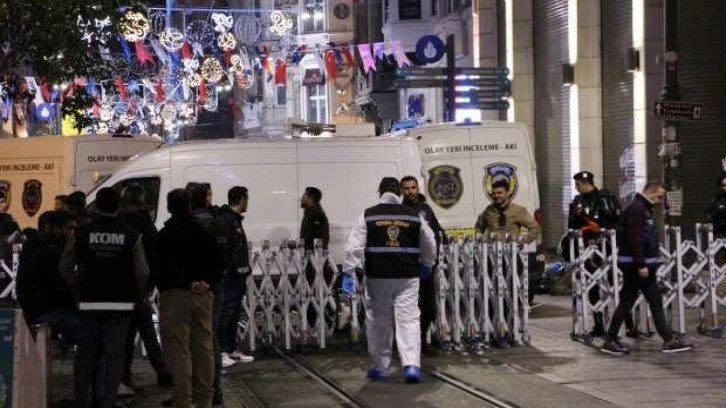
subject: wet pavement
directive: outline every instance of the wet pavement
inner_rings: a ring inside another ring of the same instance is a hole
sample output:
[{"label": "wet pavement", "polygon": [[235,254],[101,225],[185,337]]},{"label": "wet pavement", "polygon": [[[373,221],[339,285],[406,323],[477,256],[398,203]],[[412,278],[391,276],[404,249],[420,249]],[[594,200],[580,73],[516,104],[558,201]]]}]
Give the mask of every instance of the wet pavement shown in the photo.
[{"label": "wet pavement", "polygon": [[[423,358],[424,367],[453,377],[502,402],[497,406],[542,407],[726,407],[726,339],[716,339],[695,335],[695,320],[690,312],[687,327],[689,336],[695,343],[694,351],[672,354],[661,353],[661,340],[622,340],[631,350],[630,356],[616,357],[603,354],[594,347],[571,341],[569,335],[571,330],[570,297],[537,297],[531,316],[531,346],[495,349],[490,349],[481,355],[441,355]],[[368,361],[363,351],[354,352],[333,342],[328,351],[312,351],[299,358],[362,402],[363,406],[404,408],[417,407],[472,407],[493,405],[427,374],[423,374],[421,385],[405,385],[398,368],[392,369],[391,380],[385,383],[370,382],[364,379]],[[224,377],[225,407],[320,407],[349,406],[323,386],[274,355],[259,354],[255,362],[233,367]],[[170,396],[170,390],[156,388],[156,378],[148,362],[140,358],[134,364],[134,380],[145,389],[143,393],[124,400],[130,407],[155,407]],[[70,396],[71,364],[55,361],[52,394],[55,400]],[[595,346],[599,346],[602,340],[596,340]]]}]

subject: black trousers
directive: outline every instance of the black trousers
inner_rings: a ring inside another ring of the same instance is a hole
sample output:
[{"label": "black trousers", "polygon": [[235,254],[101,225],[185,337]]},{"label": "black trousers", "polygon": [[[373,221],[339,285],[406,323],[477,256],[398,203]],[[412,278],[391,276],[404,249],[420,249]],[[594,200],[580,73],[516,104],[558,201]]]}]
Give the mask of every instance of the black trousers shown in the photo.
[{"label": "black trousers", "polygon": [[137,332],[139,333],[147,353],[148,359],[158,376],[168,374],[168,370],[164,361],[162,352],[154,325],[153,320],[153,310],[148,298],[144,299],[136,303],[130,322],[125,345],[125,363],[123,380],[127,381],[131,379],[131,367],[133,362],[135,345],[135,340]]},{"label": "black trousers", "polygon": [[223,297],[220,315],[219,332],[219,340],[221,351],[231,353],[238,350],[239,346],[237,338],[238,330],[238,326],[243,310],[242,300],[246,294],[246,284],[248,275],[243,275],[236,274],[223,277]]},{"label": "black trousers", "polygon": [[419,307],[421,314],[420,318],[421,332],[421,346],[425,348],[426,333],[436,317],[437,310],[434,272],[426,279],[420,279],[419,290]]},{"label": "black trousers", "polygon": [[214,371],[213,390],[215,394],[221,393],[221,380],[222,372],[220,338],[220,320],[223,302],[224,290],[224,281],[222,280],[213,290],[214,297],[213,304],[213,342],[214,364]]},{"label": "black trousers", "polygon": [[[81,315],[78,326],[78,348],[74,364],[75,400],[77,408],[86,408],[89,400],[89,390],[94,382],[103,377],[103,390],[96,391],[96,398],[102,398],[99,402],[102,407],[112,407],[122,378],[124,366],[125,340],[129,323],[129,316],[121,314],[109,314],[103,315]],[[103,356],[98,355],[102,352]]]},{"label": "black trousers", "polygon": [[648,267],[649,274],[647,278],[640,278],[637,266],[634,264],[618,264],[623,272],[623,286],[620,292],[620,302],[616,309],[608,330],[607,339],[612,340],[616,340],[620,328],[627,314],[632,308],[641,291],[650,307],[655,326],[657,331],[664,341],[670,341],[673,336],[665,318],[661,296],[658,290],[656,278],[656,266]]}]

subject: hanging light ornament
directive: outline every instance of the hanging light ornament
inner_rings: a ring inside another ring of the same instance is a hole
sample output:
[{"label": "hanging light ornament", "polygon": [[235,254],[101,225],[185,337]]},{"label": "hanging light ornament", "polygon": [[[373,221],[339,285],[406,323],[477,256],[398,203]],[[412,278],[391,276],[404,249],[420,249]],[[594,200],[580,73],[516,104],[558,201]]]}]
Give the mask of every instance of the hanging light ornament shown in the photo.
[{"label": "hanging light ornament", "polygon": [[242,64],[242,59],[239,55],[235,54],[230,57],[229,68],[230,73],[231,73],[236,76],[237,75],[242,75],[244,71],[243,62]]},{"label": "hanging light ornament", "polygon": [[188,86],[193,87],[199,86],[201,83],[201,75],[195,72],[192,72],[186,76],[186,81],[188,85]]},{"label": "hanging light ornament", "polygon": [[204,61],[201,68],[201,75],[207,82],[211,84],[215,84],[220,81],[220,80],[224,74],[222,67],[219,61],[212,57],[207,57]]},{"label": "hanging light ornament", "polygon": [[229,51],[234,50],[237,44],[237,41],[234,35],[230,32],[225,32],[218,37],[218,44],[219,48],[223,51]]},{"label": "hanging light ornament", "polygon": [[128,113],[123,115],[119,118],[119,122],[124,126],[130,126],[134,121],[134,116],[131,114]]},{"label": "hanging light ornament", "polygon": [[129,42],[136,42],[145,39],[149,32],[150,28],[149,22],[143,13],[130,10],[123,15],[119,24],[119,31],[125,40]]},{"label": "hanging light ornament", "polygon": [[279,36],[283,36],[290,33],[293,27],[293,23],[292,19],[279,10],[274,10],[270,15],[271,24],[270,27],[270,31]]},{"label": "hanging light ornament", "polygon": [[170,52],[174,52],[179,51],[183,47],[185,40],[185,36],[182,32],[175,28],[166,28],[159,36],[159,41],[166,50]]},{"label": "hanging light ornament", "polygon": [[151,28],[150,29],[152,33],[159,35],[165,30],[166,26],[166,16],[164,10],[158,10],[151,13],[149,17],[149,20]]},{"label": "hanging light ornament", "polygon": [[215,25],[214,30],[218,33],[224,33],[230,30],[233,25],[233,17],[224,13],[212,13],[211,17]]},{"label": "hanging light ornament", "polygon": [[175,119],[177,115],[177,111],[173,104],[167,104],[162,110],[160,115],[161,117],[167,125],[167,126]]}]

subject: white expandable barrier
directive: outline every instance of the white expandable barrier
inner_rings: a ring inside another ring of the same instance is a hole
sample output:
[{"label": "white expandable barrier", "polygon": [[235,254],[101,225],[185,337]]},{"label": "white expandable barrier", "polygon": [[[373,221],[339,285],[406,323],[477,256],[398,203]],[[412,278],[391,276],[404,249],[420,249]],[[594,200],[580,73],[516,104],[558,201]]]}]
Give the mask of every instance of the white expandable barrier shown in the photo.
[{"label": "white expandable barrier", "polygon": [[[720,338],[723,333],[718,321],[718,305],[726,306],[726,296],[720,296],[717,287],[726,277],[726,239],[714,239],[709,225],[696,224],[696,240],[683,240],[680,227],[665,226],[664,240],[660,248],[661,263],[657,271],[657,281],[662,297],[664,312],[672,330],[682,333],[686,332],[685,308],[699,309],[699,321],[696,332]],[[572,256],[568,261],[572,270],[573,322],[571,339],[590,344],[593,339],[589,332],[593,311],[602,313],[607,327],[619,301],[619,292],[622,287],[622,272],[617,265],[617,238],[614,230],[603,230],[598,239],[592,242],[585,243],[581,233],[570,230],[566,242]],[[642,294],[632,309],[636,329],[641,321],[645,321],[645,333],[651,334],[650,312]],[[600,300],[591,304],[588,294],[593,289],[600,291]],[[706,304],[710,304],[711,325],[707,326],[705,312]]]}]

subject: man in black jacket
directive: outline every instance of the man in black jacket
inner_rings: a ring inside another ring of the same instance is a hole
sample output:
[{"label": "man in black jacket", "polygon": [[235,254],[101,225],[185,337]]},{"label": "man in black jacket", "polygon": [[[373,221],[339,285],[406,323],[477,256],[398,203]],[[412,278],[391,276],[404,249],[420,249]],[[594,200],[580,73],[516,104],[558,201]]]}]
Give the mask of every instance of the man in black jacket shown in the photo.
[{"label": "man in black jacket", "polygon": [[[95,376],[102,375],[105,380],[98,404],[104,407],[113,405],[123,375],[125,348],[125,340],[131,314],[135,303],[144,295],[148,277],[148,269],[139,232],[121,222],[117,216],[120,203],[120,194],[111,188],[101,188],[96,195],[98,217],[89,223],[76,228],[72,245],[67,246],[63,256],[74,257],[78,268],[76,291],[79,304],[79,316],[78,349],[74,365],[75,397],[77,406],[85,408],[88,398],[88,391]],[[100,352],[105,360],[105,373],[94,373],[94,365]],[[62,264],[72,265],[71,261]]]},{"label": "man in black jacket", "polygon": [[618,339],[618,334],[627,312],[630,311],[641,291],[650,307],[656,329],[664,342],[662,352],[671,353],[690,350],[694,346],[682,337],[673,333],[668,326],[664,313],[656,276],[658,267],[661,262],[659,236],[654,215],[654,207],[662,202],[666,192],[664,186],[658,182],[648,182],[643,189],[625,210],[618,231],[618,265],[623,273],[623,284],[620,294],[620,301],[614,313],[608,329],[605,343],[601,348],[602,352],[613,355],[624,355],[629,353],[629,349],[622,345]]},{"label": "man in black jacket", "polygon": [[126,340],[126,357],[123,381],[124,385],[136,392],[141,390],[131,378],[131,370],[134,354],[136,334],[139,333],[147,353],[147,357],[157,374],[157,384],[161,386],[170,386],[172,381],[163,358],[162,351],[157,336],[152,317],[153,311],[149,297],[153,291],[157,280],[158,269],[156,264],[158,232],[148,212],[145,208],[145,192],[139,184],[132,184],[123,189],[119,217],[124,223],[141,232],[144,251],[150,271],[149,284],[145,295],[136,304],[132,315]]},{"label": "man in black jacket", "polygon": [[304,213],[300,228],[300,238],[303,239],[306,251],[310,251],[314,250],[314,243],[315,239],[321,239],[323,248],[327,250],[329,242],[329,228],[328,219],[320,203],[322,197],[322,193],[317,187],[306,187],[305,192],[301,197],[300,202],[300,206],[304,209]]},{"label": "man in black jacket", "polygon": [[12,253],[12,247],[7,243],[7,239],[16,231],[20,231],[20,227],[10,214],[7,212],[9,205],[7,197],[0,192],[0,259],[9,259]]},{"label": "man in black jacket", "polygon": [[237,362],[253,362],[254,358],[243,353],[238,347],[237,334],[238,323],[241,317],[242,309],[242,300],[246,292],[246,283],[250,274],[249,255],[246,235],[242,223],[244,218],[242,214],[247,211],[248,197],[248,189],[239,185],[228,189],[228,204],[221,207],[219,211],[220,216],[227,228],[228,234],[225,247],[226,257],[232,261],[231,270],[226,270],[223,279],[223,294],[222,309],[220,315],[219,342],[222,353],[222,365],[226,367],[233,365]]},{"label": "man in black jacket", "polygon": [[75,297],[71,289],[61,275],[58,268],[60,260],[67,242],[66,232],[69,225],[75,222],[69,214],[49,211],[42,214],[39,218],[38,232],[28,237],[21,254],[17,280],[17,297],[26,320],[29,325],[40,324],[49,324],[55,333],[60,334],[67,343],[75,343],[78,327],[78,311]]},{"label": "man in black jacket", "polygon": [[[215,215],[215,210],[211,204],[211,188],[209,183],[203,183],[189,182],[186,187],[189,197],[192,216],[217,243],[215,250],[222,261],[222,273],[233,269],[232,262],[224,250],[227,244],[228,231],[223,221]],[[214,297],[213,310],[214,354],[215,359],[214,394],[213,405],[223,405],[223,398],[221,386],[221,379],[222,359],[220,346],[219,327],[224,290],[222,280],[212,289]]]},{"label": "man in black jacket", "polygon": [[[441,241],[444,236],[444,232],[433,211],[426,201],[425,197],[419,193],[418,180],[412,176],[406,176],[401,179],[400,184],[401,193],[403,197],[402,203],[407,206],[414,208],[425,220],[433,232],[436,240],[437,253]],[[435,284],[435,277],[433,273],[427,277],[420,277],[419,296],[419,306],[421,313],[420,321],[421,323],[421,346],[422,354],[431,354],[426,341],[427,333],[431,324],[435,319],[437,310]],[[436,263],[432,268],[436,271]]]},{"label": "man in black jacket", "polygon": [[[214,371],[213,328],[213,296],[211,290],[219,283],[223,266],[216,242],[190,214],[189,194],[183,189],[175,189],[167,194],[167,206],[171,217],[159,233],[158,244],[158,265],[159,269],[158,286],[160,293],[160,327],[165,358],[172,372],[175,406],[184,407],[193,406],[192,395],[196,396],[196,406],[208,407],[212,404]],[[192,393],[192,382],[196,389]]]},{"label": "man in black jacket", "polygon": [[707,211],[708,220],[712,223],[714,235],[717,238],[726,238],[726,171],[719,176],[717,183],[717,187],[719,188],[719,192],[710,204]]}]

